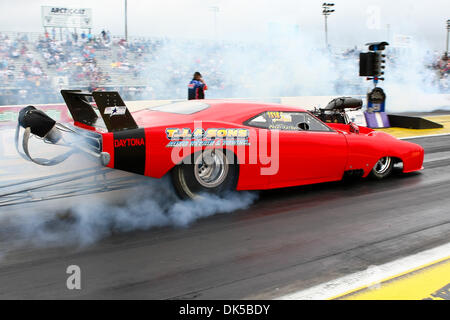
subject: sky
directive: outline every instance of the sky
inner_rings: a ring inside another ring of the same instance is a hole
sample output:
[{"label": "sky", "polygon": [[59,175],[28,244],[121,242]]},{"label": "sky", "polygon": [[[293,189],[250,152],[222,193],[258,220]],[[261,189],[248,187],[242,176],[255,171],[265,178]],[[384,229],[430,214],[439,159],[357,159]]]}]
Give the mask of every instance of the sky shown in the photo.
[{"label": "sky", "polygon": [[[130,36],[162,36],[186,38],[209,38],[249,40],[280,36],[285,33],[300,33],[324,42],[324,18],[321,13],[323,1],[315,0],[205,0],[197,2],[185,0],[128,0],[128,32]],[[415,41],[432,50],[445,51],[446,28],[446,20],[450,18],[450,0],[411,1],[397,0],[335,0],[335,12],[328,18],[329,38],[330,45],[338,47],[361,46],[367,42],[386,40],[391,41],[398,35],[411,36]],[[6,0],[0,0],[0,31],[43,31],[41,20],[41,5],[80,8],[93,8],[94,33],[100,32],[104,28],[110,30],[112,34],[120,35],[124,34],[124,0]],[[214,13],[211,7],[218,7],[215,24]]]}]

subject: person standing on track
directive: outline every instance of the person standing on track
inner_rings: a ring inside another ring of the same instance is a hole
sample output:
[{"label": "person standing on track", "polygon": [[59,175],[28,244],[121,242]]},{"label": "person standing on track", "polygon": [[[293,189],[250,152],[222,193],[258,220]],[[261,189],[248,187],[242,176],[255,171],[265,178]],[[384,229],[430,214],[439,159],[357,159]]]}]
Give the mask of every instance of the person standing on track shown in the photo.
[{"label": "person standing on track", "polygon": [[208,88],[200,73],[201,72],[195,72],[193,76],[193,78],[190,82],[188,86],[188,100],[200,99],[204,99],[205,97],[204,91],[209,89]]}]

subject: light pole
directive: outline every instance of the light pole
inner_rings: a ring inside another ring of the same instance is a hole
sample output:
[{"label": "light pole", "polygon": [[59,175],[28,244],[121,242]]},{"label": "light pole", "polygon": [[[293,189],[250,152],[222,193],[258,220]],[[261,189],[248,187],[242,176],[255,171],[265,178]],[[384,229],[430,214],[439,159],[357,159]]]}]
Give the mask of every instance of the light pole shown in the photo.
[{"label": "light pole", "polygon": [[208,9],[213,12],[214,26],[214,36],[217,41],[217,15],[219,11],[220,10],[218,6],[213,6]]},{"label": "light pole", "polygon": [[450,26],[450,19],[448,19],[447,22],[447,31],[446,46],[446,52],[445,56],[448,57],[449,44],[449,40]]},{"label": "light pole", "polygon": [[127,0],[125,0],[124,3],[124,14],[125,22],[124,20],[125,26],[124,26],[125,28],[125,40],[126,42],[128,37],[127,18]]},{"label": "light pole", "polygon": [[328,32],[327,23],[327,19],[330,14],[336,10],[330,8],[333,7],[334,7],[334,3],[323,3],[322,8],[323,6],[322,14],[324,15],[325,29],[325,39],[326,49],[328,49],[329,48],[328,43]]}]

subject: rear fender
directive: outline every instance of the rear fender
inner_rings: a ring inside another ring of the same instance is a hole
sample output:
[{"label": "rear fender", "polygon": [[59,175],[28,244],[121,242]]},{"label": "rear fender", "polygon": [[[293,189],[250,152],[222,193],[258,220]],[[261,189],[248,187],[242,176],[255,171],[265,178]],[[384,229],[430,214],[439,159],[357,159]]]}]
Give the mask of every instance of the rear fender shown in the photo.
[{"label": "rear fender", "polygon": [[[238,189],[245,189],[259,187],[266,185],[268,181],[268,175],[261,175],[261,165],[258,158],[254,156],[257,152],[258,142],[258,130],[229,123],[217,122],[203,122],[200,126],[206,130],[211,128],[220,129],[243,129],[248,130],[248,139],[243,139],[237,138],[231,141],[240,141],[238,145],[221,144],[208,146],[175,147],[170,144],[177,139],[169,139],[166,127],[149,128],[145,130],[146,142],[146,160],[145,175],[151,177],[160,178],[168,172],[176,165],[194,153],[209,148],[222,148],[234,154],[239,170]],[[194,133],[194,125],[190,123],[174,125],[177,128],[188,128]],[[226,139],[217,139],[214,141],[221,140],[228,140]],[[191,139],[187,139],[187,141],[196,141]]]}]

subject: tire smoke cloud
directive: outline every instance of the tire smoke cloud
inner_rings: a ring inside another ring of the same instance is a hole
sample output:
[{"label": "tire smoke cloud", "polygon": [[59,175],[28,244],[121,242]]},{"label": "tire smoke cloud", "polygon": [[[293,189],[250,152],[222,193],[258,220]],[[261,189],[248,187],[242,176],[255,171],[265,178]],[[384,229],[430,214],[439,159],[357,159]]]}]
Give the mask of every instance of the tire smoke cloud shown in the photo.
[{"label": "tire smoke cloud", "polygon": [[36,205],[11,212],[0,217],[0,224],[5,232],[0,242],[6,241],[15,243],[19,246],[25,244],[40,247],[68,245],[83,246],[89,245],[113,234],[169,226],[179,228],[187,227],[199,219],[221,213],[228,213],[249,207],[257,198],[257,193],[250,192],[230,193],[222,197],[211,195],[202,195],[200,199],[188,200],[179,200],[175,195],[168,178],[158,179],[145,178],[140,184],[131,189],[121,191],[115,196],[116,202],[111,202],[102,197],[101,193],[93,197],[73,199],[65,208],[64,203],[58,203],[58,207],[49,207]]}]

